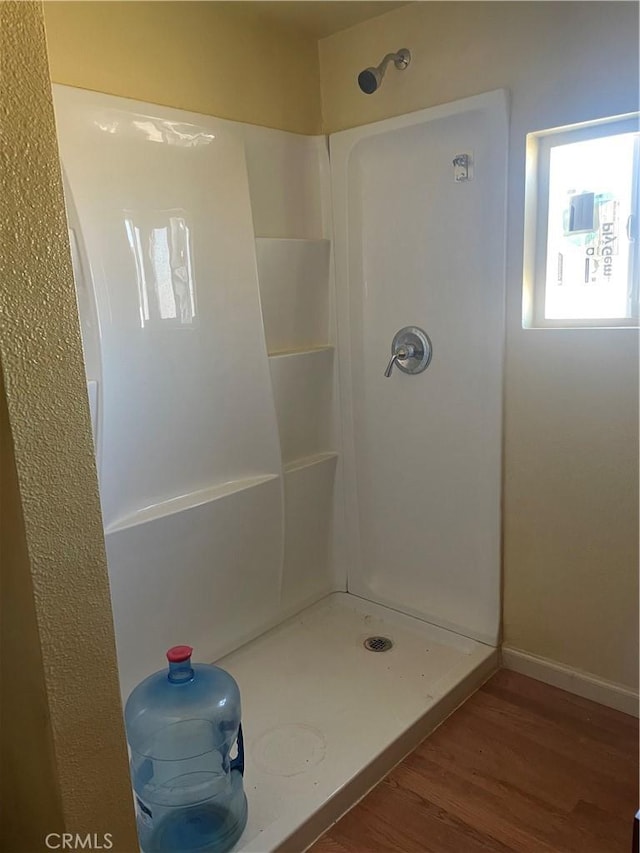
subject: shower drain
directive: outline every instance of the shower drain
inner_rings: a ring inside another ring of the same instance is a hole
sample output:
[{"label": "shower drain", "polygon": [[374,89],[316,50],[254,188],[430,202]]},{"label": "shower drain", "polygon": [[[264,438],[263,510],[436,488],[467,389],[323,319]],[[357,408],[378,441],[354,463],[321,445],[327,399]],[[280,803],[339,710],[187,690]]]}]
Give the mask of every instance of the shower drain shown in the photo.
[{"label": "shower drain", "polygon": [[393,647],[393,643],[391,639],[381,636],[373,636],[368,638],[364,642],[364,646],[368,651],[377,652],[385,652],[389,650]]}]

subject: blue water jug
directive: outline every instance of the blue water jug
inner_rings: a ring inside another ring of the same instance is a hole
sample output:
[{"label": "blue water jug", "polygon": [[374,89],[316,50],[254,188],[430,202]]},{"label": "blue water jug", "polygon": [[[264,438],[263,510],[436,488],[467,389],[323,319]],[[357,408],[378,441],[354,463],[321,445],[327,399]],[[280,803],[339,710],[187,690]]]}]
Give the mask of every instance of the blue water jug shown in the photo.
[{"label": "blue water jug", "polygon": [[[243,788],[244,755],[242,734],[240,693],[236,682],[227,672],[213,665],[191,663],[192,647],[176,646],[166,652],[170,667],[148,677],[132,691],[125,708],[125,722],[131,757],[130,765],[135,796],[138,833],[143,853],[222,853],[229,850],[241,835],[247,821],[247,803]],[[237,754],[233,759],[230,754],[237,743]]]}]

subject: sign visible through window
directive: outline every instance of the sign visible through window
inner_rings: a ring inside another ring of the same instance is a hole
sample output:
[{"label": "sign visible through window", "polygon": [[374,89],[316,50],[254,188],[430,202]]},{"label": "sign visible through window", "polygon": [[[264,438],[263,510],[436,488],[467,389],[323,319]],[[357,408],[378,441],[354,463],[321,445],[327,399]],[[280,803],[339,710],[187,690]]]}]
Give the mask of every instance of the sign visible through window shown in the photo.
[{"label": "sign visible through window", "polygon": [[535,240],[535,250],[529,253],[535,267],[533,275],[533,325],[635,325],[638,317],[638,213],[640,146],[638,118],[534,135],[533,153],[536,159],[533,185],[536,195],[534,203],[529,198],[529,210],[535,209],[534,228],[530,219],[525,238]]}]

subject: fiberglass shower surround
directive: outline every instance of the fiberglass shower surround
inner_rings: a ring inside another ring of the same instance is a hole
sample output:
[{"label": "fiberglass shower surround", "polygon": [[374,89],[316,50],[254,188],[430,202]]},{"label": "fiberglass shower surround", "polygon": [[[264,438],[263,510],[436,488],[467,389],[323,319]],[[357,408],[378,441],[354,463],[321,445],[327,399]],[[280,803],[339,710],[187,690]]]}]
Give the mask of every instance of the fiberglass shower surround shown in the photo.
[{"label": "fiberglass shower surround", "polygon": [[[499,519],[503,284],[501,235],[504,229],[505,96],[497,92],[332,135],[330,168],[323,137],[303,137],[61,86],[54,87],[62,156],[70,199],[70,213],[88,378],[93,397],[94,425],[123,692],[156,667],[159,651],[186,636],[212,660],[333,590],[345,589],[495,645],[499,619]],[[407,325],[423,328],[433,344],[433,361],[423,374],[383,376],[394,334]],[[461,152],[469,152],[476,167],[473,181],[456,183],[451,162]],[[335,287],[331,262],[331,207],[334,231]]]},{"label": "fiberglass shower surround", "polygon": [[[500,615],[500,467],[507,113],[505,92],[498,91],[334,134],[326,141],[57,85],[54,91],[100,485],[122,696],[162,665],[163,650],[179,642],[192,645],[203,662],[220,659],[240,684],[246,728],[249,817],[243,851],[273,849],[317,812],[332,820],[364,791],[349,786],[379,757],[380,776],[390,768],[394,743],[407,750],[420,720],[438,721],[495,667]],[[392,651],[373,656],[362,643],[373,632],[394,639]],[[287,764],[274,775],[274,755]]]}]

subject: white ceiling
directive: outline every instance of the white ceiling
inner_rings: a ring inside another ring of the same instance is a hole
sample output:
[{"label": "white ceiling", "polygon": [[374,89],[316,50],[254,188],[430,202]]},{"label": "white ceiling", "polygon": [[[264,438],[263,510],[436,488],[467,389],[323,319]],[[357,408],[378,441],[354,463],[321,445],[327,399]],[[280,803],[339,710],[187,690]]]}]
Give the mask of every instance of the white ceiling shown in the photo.
[{"label": "white ceiling", "polygon": [[228,4],[237,7],[241,5],[244,12],[248,12],[319,39],[407,4],[407,0],[324,0],[320,2],[314,0],[252,0],[238,0]]}]

